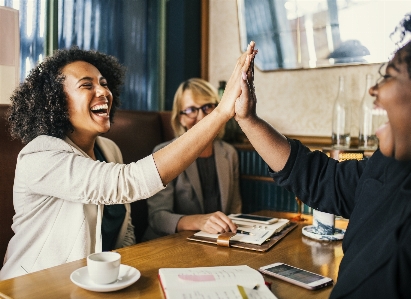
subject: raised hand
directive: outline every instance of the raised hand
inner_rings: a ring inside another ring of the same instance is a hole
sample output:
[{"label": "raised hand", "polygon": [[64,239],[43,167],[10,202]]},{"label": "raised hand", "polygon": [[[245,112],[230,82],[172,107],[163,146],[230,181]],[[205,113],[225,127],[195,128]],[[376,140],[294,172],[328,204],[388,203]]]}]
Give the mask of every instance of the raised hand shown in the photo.
[{"label": "raised hand", "polygon": [[[243,71],[242,78],[245,79],[244,72],[246,75],[246,80],[249,90],[251,94],[255,99],[255,95],[254,76],[254,66],[255,56],[257,55],[258,51],[256,48],[250,56],[250,64],[248,68],[248,70],[244,65],[243,67]],[[255,46],[255,44],[252,40],[253,45]]]},{"label": "raised hand", "polygon": [[[236,100],[235,107],[235,118],[244,133],[254,148],[273,171],[280,171],[284,166],[290,155],[290,146],[286,138],[267,122],[257,116],[256,109],[256,104],[257,100],[254,87],[254,78],[253,61],[251,61],[249,69],[244,63],[242,77],[240,81],[241,85],[241,96]],[[253,60],[257,52],[256,50],[250,59]]]},{"label": "raised hand", "polygon": [[250,56],[250,60],[249,67],[247,67],[247,63],[243,65],[242,73],[242,77],[240,82],[241,88],[241,93],[240,97],[236,100],[235,107],[235,118],[238,122],[241,119],[247,118],[251,116],[256,116],[256,105],[257,99],[255,94],[254,77],[254,62],[255,56],[258,51],[254,50]]},{"label": "raised hand", "polygon": [[242,54],[238,59],[235,67],[229,79],[221,101],[217,108],[224,113],[228,114],[230,119],[234,114],[234,107],[236,99],[238,98],[241,92],[241,84],[240,79],[242,76],[243,70],[248,70],[250,67],[251,59],[255,53],[254,47],[255,43],[251,41],[247,48],[247,51]]}]

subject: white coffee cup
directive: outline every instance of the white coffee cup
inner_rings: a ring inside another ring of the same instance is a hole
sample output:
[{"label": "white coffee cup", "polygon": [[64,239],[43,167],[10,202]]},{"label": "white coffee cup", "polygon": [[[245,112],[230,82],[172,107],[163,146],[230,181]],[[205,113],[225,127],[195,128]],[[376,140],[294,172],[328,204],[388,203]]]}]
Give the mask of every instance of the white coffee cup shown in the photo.
[{"label": "white coffee cup", "polygon": [[87,263],[88,273],[91,279],[94,283],[101,284],[107,284],[115,282],[118,278],[121,261],[121,255],[116,252],[103,252],[99,253],[90,254],[87,258]]},{"label": "white coffee cup", "polygon": [[316,229],[316,233],[322,235],[333,235],[335,231],[335,215],[313,209],[313,225]]}]

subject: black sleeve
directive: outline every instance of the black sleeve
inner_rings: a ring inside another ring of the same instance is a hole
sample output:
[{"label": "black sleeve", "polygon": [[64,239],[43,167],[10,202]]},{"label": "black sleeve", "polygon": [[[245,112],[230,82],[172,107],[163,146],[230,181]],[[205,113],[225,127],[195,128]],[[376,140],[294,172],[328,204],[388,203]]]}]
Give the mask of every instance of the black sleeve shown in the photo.
[{"label": "black sleeve", "polygon": [[319,151],[311,151],[297,140],[289,139],[291,150],[290,156],[283,170],[276,172],[270,170],[270,174],[276,183],[281,186],[292,192],[307,205],[316,209],[349,218],[355,204],[355,191],[364,168],[367,161],[348,160],[350,161],[339,162],[329,157],[325,154]]},{"label": "black sleeve", "polygon": [[402,298],[409,298],[411,291],[411,245],[411,214],[409,214],[406,220],[401,227],[397,234],[399,242],[398,253],[398,281],[399,285],[398,289]]}]

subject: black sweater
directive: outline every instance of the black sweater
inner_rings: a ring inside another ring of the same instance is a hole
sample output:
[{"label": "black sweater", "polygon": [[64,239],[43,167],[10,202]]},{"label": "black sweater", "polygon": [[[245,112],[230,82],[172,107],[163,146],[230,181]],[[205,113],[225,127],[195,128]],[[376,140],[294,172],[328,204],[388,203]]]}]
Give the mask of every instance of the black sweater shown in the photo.
[{"label": "black sweater", "polygon": [[411,162],[402,162],[383,156],[378,149],[370,159],[361,161],[351,160],[343,162],[339,162],[318,151],[312,152],[298,141],[294,140],[289,140],[291,147],[291,154],[283,170],[277,173],[269,172],[276,183],[294,193],[305,203],[313,208],[345,217],[350,220],[343,242],[344,256],[340,265],[338,280],[329,298],[411,298]]}]

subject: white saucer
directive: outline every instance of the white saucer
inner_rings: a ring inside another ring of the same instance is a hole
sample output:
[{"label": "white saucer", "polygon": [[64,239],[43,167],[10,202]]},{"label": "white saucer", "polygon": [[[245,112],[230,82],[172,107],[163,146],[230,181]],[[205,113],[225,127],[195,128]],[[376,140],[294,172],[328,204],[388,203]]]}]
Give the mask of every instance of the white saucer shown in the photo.
[{"label": "white saucer", "polygon": [[332,235],[322,235],[317,233],[317,229],[312,225],[310,225],[302,228],[302,232],[305,236],[318,240],[333,241],[342,240],[344,236],[345,232],[345,230],[335,228],[335,233]]},{"label": "white saucer", "polygon": [[97,284],[92,282],[88,274],[87,266],[78,269],[72,272],[70,276],[71,281],[78,286],[84,289],[92,291],[101,292],[109,292],[119,290],[125,288],[129,286],[138,280],[141,276],[140,271],[133,267],[126,265],[121,264],[119,274],[118,280],[112,283],[108,284]]}]

